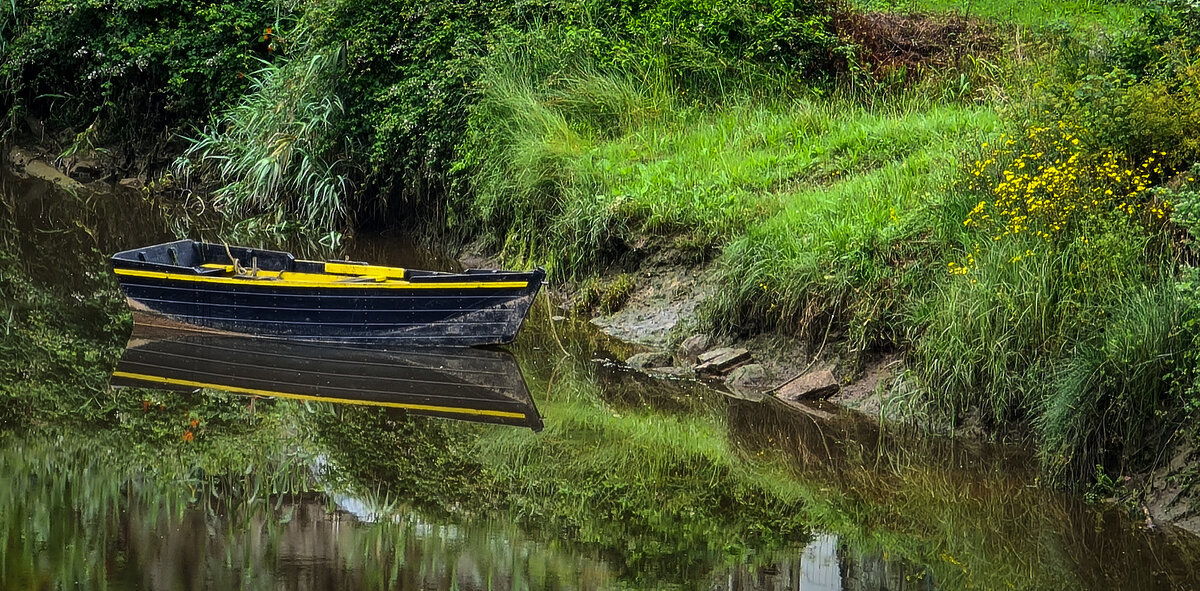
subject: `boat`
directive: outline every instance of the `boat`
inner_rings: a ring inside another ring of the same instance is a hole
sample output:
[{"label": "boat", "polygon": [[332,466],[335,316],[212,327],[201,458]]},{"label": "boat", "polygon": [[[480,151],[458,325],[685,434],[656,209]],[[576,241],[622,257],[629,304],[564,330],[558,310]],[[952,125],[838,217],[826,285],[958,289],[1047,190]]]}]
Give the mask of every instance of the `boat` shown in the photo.
[{"label": "boat", "polygon": [[136,387],[188,392],[209,389],[241,394],[398,409],[410,414],[525,427],[539,432],[544,425],[513,355],[505,350],[464,347],[403,347],[386,350],[370,346],[291,341],[198,333],[183,333],[156,326],[135,324],[132,335],[110,379],[111,387]]},{"label": "boat", "polygon": [[138,322],[231,335],[244,335],[288,340],[367,345],[435,346],[478,346],[511,343],[516,337],[545,278],[545,271],[468,270],[461,272],[442,272],[373,265],[351,261],[313,261],[294,258],[292,253],[187,240],[183,240],[117,252],[109,261]]}]

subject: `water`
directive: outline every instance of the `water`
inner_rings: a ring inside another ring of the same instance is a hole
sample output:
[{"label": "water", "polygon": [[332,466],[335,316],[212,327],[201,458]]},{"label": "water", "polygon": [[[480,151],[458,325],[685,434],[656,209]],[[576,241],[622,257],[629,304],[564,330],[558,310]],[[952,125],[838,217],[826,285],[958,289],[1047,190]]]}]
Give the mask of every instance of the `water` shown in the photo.
[{"label": "water", "polygon": [[[649,379],[605,361],[630,352],[578,320],[551,321],[554,311],[542,303],[502,364],[529,392],[546,430],[406,416],[399,408],[372,410],[345,403],[287,401],[212,392],[194,394],[140,387],[110,391],[106,384],[131,328],[103,263],[106,253],[170,238],[160,209],[136,195],[66,195],[41,185],[5,179],[0,234],[0,323],[0,588],[204,589],[585,589],[640,588],[735,589],[1200,589],[1200,541],[1170,528],[1147,529],[1124,510],[1039,487],[1036,466],[1021,449],[931,438],[847,415],[825,421],[780,405],[731,399],[700,384]],[[350,258],[400,266],[453,265],[387,236],[352,244]]]}]

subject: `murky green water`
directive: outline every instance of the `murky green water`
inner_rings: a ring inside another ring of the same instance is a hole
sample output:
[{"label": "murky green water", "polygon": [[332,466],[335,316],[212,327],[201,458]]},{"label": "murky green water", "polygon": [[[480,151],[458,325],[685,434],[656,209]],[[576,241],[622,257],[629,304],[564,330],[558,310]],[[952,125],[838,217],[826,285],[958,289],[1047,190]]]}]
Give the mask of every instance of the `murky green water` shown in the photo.
[{"label": "murky green water", "polygon": [[[552,310],[541,304],[511,352],[545,424],[545,430],[404,416],[403,411],[242,396],[208,391],[192,394],[145,388],[110,391],[106,382],[131,328],[103,263],[110,252],[170,237],[160,209],[134,195],[67,195],[44,186],[5,179],[0,225],[0,424],[0,589],[208,589],[594,589],[627,588],[750,589],[1200,589],[1200,541],[1166,527],[1148,531],[1123,511],[1038,487],[1035,468],[1021,450],[932,439],[848,416],[825,421],[778,405],[730,399],[697,383],[651,380],[605,361],[629,353],[579,321],[551,321]],[[429,259],[395,237],[376,237],[351,246],[351,257],[402,266]]]}]

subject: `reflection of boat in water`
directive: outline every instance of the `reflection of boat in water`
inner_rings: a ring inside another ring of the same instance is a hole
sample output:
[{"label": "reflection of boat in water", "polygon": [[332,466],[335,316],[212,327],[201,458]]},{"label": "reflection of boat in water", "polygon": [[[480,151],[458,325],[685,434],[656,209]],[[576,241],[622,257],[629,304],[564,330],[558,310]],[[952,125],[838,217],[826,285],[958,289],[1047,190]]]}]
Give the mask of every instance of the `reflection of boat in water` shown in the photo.
[{"label": "reflection of boat in water", "polygon": [[298,260],[291,253],[182,240],[116,253],[110,262],[131,307],[179,325],[225,333],[295,340],[361,344],[466,346],[513,342],[546,275],[542,269],[527,271],[473,270],[451,273],[378,266],[351,262],[325,262]]},{"label": "reflection of boat in water", "polygon": [[165,331],[135,323],[134,331],[109,383],[118,387],[144,387],[189,391],[206,388],[246,394],[397,408],[416,414],[529,427],[539,432],[543,424],[513,355],[504,351],[458,347],[399,348],[388,351],[348,346],[260,339],[248,337]]}]

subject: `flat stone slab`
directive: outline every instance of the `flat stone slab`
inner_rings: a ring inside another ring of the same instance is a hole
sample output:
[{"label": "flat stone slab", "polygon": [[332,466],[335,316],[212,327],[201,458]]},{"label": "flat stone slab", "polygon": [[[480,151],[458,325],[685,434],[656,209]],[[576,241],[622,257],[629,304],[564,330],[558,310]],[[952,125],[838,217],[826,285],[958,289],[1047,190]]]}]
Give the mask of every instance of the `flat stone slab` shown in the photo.
[{"label": "flat stone slab", "polygon": [[722,374],[736,366],[751,359],[749,352],[746,348],[720,348],[699,355],[699,364],[696,368],[697,373]]},{"label": "flat stone slab", "polygon": [[27,163],[24,168],[24,172],[29,176],[42,180],[47,181],[62,187],[78,190],[83,188],[82,184],[63,173],[48,163],[38,160],[34,160]]},{"label": "flat stone slab", "polygon": [[751,364],[742,365],[732,370],[726,378],[725,383],[729,386],[735,388],[761,388],[762,384],[767,380],[767,371],[763,365],[756,363],[749,363]]},{"label": "flat stone slab", "polygon": [[780,386],[774,393],[776,397],[785,400],[823,400],[837,393],[841,387],[831,370],[826,368],[810,372],[797,377]]}]

